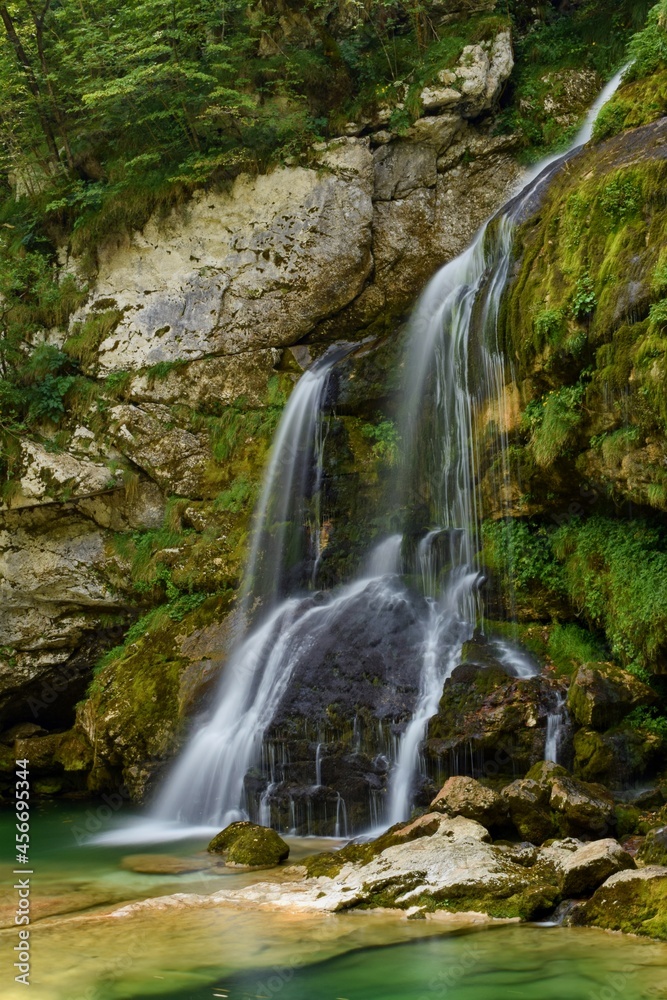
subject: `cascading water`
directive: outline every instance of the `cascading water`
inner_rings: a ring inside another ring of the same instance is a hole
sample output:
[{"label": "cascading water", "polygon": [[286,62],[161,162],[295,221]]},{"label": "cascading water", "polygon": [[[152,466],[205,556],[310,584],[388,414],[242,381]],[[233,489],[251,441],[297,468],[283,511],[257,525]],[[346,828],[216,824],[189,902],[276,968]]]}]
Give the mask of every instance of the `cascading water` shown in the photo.
[{"label": "cascading water", "polygon": [[[415,463],[420,464],[431,491],[431,510],[438,527],[429,531],[417,549],[417,571],[431,606],[423,645],[420,698],[415,712],[403,735],[392,779],[388,820],[392,824],[409,816],[419,758],[418,752],[429,718],[435,714],[444,683],[459,661],[463,643],[471,638],[484,610],[478,592],[484,569],[479,561],[482,461],[474,422],[484,407],[494,415],[492,440],[486,439],[487,486],[493,490],[495,508],[502,511],[510,477],[505,388],[507,382],[504,358],[498,341],[498,314],[510,270],[514,230],[558,169],[591,136],[596,115],[620,84],[623,68],[601,93],[569,151],[549,158],[533,171],[518,194],[480,230],[469,249],[438,272],[423,294],[411,322],[409,378],[403,422],[403,437],[408,481],[414,479]],[[538,668],[510,643],[496,641],[498,660],[518,676],[531,676]],[[433,544],[445,534],[451,539],[449,569],[438,573]],[[424,408],[421,401],[428,396],[429,378],[433,377],[432,406]]]},{"label": "cascading water", "polygon": [[[196,730],[153,805],[152,816],[164,829],[179,822],[217,827],[250,813],[245,782],[249,769],[262,758],[262,741],[297,666],[331,635],[338,635],[348,610],[362,602],[371,618],[380,609],[391,615],[397,601],[406,603],[399,574],[406,571],[419,581],[424,609],[422,639],[418,649],[419,685],[411,717],[385,761],[391,768],[388,808],[377,790],[369,789],[369,809],[374,826],[407,818],[411,810],[422,742],[429,718],[435,714],[445,681],[460,661],[462,648],[482,619],[480,541],[482,470],[497,510],[502,510],[510,478],[505,397],[506,371],[498,340],[498,314],[511,263],[513,231],[565,160],[590,137],[594,118],[620,82],[620,73],[603,91],[569,153],[548,159],[530,175],[520,192],[481,230],[467,251],[441,269],[422,295],[412,318],[402,421],[403,473],[395,487],[395,507],[410,507],[411,484],[416,478],[427,495],[428,522],[421,526],[422,539],[409,557],[410,540],[420,534],[392,535],[377,546],[356,580],[331,594],[296,596],[314,583],[321,557],[321,493],[326,429],[323,422],[323,405],[332,368],[350,349],[349,345],[331,349],[298,381],[278,428],[255,520],[238,617],[240,635],[231,652],[211,718]],[[538,668],[510,642],[495,640],[497,657],[515,676],[528,676]],[[271,821],[271,795],[277,780],[273,759],[254,813],[264,824]],[[340,792],[335,792],[335,834],[347,834],[347,810]],[[474,425],[485,411],[494,432],[484,440],[484,456]],[[296,804],[289,793],[290,828],[297,828]],[[321,785],[320,747],[315,758],[316,787]],[[154,823],[146,835],[116,839],[156,839]],[[380,722],[380,744],[386,738]]]},{"label": "cascading water", "polygon": [[558,763],[559,752],[563,737],[566,722],[565,707],[565,700],[564,696],[560,696],[553,712],[549,713],[547,720],[547,724],[544,759],[551,762]]}]

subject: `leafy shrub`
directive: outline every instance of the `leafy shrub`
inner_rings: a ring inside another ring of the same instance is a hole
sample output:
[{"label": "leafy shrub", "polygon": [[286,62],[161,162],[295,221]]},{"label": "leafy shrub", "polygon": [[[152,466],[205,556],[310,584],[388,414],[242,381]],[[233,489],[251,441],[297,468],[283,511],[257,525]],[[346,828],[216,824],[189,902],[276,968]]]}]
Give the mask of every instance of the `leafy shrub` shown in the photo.
[{"label": "leafy shrub", "polygon": [[600,196],[600,201],[604,212],[611,220],[614,225],[618,225],[635,215],[641,207],[643,200],[641,182],[632,173],[618,171],[614,176],[605,186]]},{"label": "leafy shrub", "polygon": [[571,308],[573,316],[580,320],[587,319],[593,312],[597,305],[597,301],[592,280],[589,274],[585,273],[577,281],[571,304]]},{"label": "leafy shrub", "polygon": [[629,79],[637,79],[645,77],[667,65],[667,0],[659,0],[648,14],[646,28],[634,35],[630,42],[629,53],[632,60],[632,64],[628,72]]},{"label": "leafy shrub", "polygon": [[485,521],[483,527],[483,535],[485,560],[496,573],[504,575],[520,589],[528,589],[536,583],[551,591],[558,592],[562,589],[561,570],[551,550],[549,542],[549,531],[541,526],[536,526],[531,523],[514,519],[507,519],[502,521]]},{"label": "leafy shrub", "polygon": [[396,463],[398,454],[399,434],[395,424],[392,420],[384,420],[376,424],[365,424],[361,430],[362,435],[373,442],[372,451],[374,457],[380,461],[392,466]]},{"label": "leafy shrub", "polygon": [[570,598],[593,625],[604,629],[612,652],[625,665],[650,669],[651,665],[667,648],[667,540],[661,530],[641,521],[621,522],[602,517],[594,517],[582,522],[576,521],[562,527],[552,536],[553,552],[563,565],[564,578]]},{"label": "leafy shrub", "polygon": [[556,345],[561,339],[564,329],[564,315],[562,309],[552,309],[542,310],[536,317],[534,323],[534,328],[538,341],[538,347],[545,343],[552,345]]}]

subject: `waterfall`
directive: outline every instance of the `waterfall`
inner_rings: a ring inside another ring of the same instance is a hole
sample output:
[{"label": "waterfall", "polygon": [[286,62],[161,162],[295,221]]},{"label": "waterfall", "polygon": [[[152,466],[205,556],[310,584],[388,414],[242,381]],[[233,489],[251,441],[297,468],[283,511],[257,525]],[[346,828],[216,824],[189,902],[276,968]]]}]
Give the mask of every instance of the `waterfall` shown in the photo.
[{"label": "waterfall", "polygon": [[[404,491],[409,491],[411,482],[426,479],[430,492],[432,512],[438,526],[428,531],[417,549],[417,571],[431,606],[425,632],[421,662],[421,687],[417,707],[402,737],[391,783],[388,822],[392,824],[409,817],[419,762],[419,749],[430,717],[436,713],[444,683],[460,659],[463,643],[471,638],[484,613],[478,590],[484,572],[479,560],[482,462],[474,422],[485,407],[494,414],[493,439],[484,443],[492,453],[490,483],[497,509],[501,509],[511,477],[507,432],[508,421],[504,392],[507,381],[503,354],[498,339],[498,316],[511,265],[514,231],[561,165],[590,138],[597,113],[619,86],[624,67],[600,94],[569,151],[549,158],[533,170],[518,193],[481,229],[466,252],[443,267],[429,283],[412,316],[408,351],[409,369],[402,424],[404,459]],[[537,673],[537,665],[510,644],[496,640],[498,659],[518,677]],[[444,537],[448,542],[448,560],[438,559],[436,543]],[[430,392],[431,406],[423,405]]]},{"label": "waterfall", "polygon": [[316,748],[315,767],[315,786],[318,788],[322,786],[321,765],[321,761],[322,743],[318,743]]},{"label": "waterfall", "polygon": [[[482,228],[466,251],[437,272],[418,302],[412,317],[406,362],[407,378],[400,421],[401,472],[392,483],[392,509],[411,509],[415,482],[425,496],[428,521],[381,540],[355,580],[330,593],[306,593],[314,585],[322,553],[322,488],[327,427],[324,412],[331,371],[354,345],[331,347],[298,381],[278,427],[253,524],[249,554],[236,618],[237,630],[210,719],[199,723],[156,798],[145,834],[107,836],[107,843],[156,838],[156,823],[165,832],[181,823],[217,829],[250,813],[244,780],[250,769],[262,761],[262,741],[296,669],[327,634],[344,640],[345,611],[361,599],[370,614],[384,608],[389,615],[400,599],[401,572],[418,581],[424,607],[422,637],[417,656],[419,683],[414,709],[396,744],[396,732],[390,732],[388,806],[383,810],[382,796],[369,789],[369,806],[376,824],[409,818],[428,720],[436,713],[444,683],[460,661],[463,645],[483,622],[481,544],[482,474],[500,512],[510,479],[505,361],[498,341],[498,314],[511,266],[514,228],[537,204],[542,191],[569,156],[590,137],[595,116],[620,82],[622,70],[602,92],[570,151],[548,159],[532,171],[519,192]],[[493,640],[499,661],[518,677],[530,676],[538,667],[506,640]],[[274,769],[271,765],[268,785],[253,806],[263,823],[270,821]],[[347,832],[347,806],[338,791],[335,833]],[[476,424],[484,414],[488,431],[484,444],[485,467]],[[290,828],[297,830],[297,809],[289,792]],[[315,763],[316,785],[321,786],[321,748],[318,744]],[[557,721],[551,741],[557,753]]]},{"label": "waterfall", "polygon": [[558,755],[566,720],[565,713],[565,696],[559,695],[555,711],[549,714],[547,718],[547,724],[544,759],[558,764]]}]

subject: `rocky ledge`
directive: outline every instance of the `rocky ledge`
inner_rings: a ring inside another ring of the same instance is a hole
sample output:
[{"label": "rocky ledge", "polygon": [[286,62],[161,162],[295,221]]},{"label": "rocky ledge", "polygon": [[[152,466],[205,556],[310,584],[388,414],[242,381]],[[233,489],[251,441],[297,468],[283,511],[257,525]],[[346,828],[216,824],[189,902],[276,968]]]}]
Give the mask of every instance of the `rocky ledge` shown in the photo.
[{"label": "rocky ledge", "polygon": [[[451,778],[435,798],[429,811],[406,824],[397,824],[373,841],[350,843],[338,851],[317,854],[282,870],[282,878],[258,882],[240,889],[220,891],[206,897],[186,893],[137,903],[116,912],[119,917],[141,908],[188,907],[226,905],[293,912],[333,913],[352,910],[397,909],[410,919],[457,914],[508,920],[560,919],[572,925],[591,925],[667,939],[667,866],[638,862],[614,837],[587,840],[569,836],[547,840],[540,845],[515,839],[493,839],[489,827],[510,830],[509,795],[499,794],[468,778]],[[552,811],[568,818],[561,799],[566,798],[572,806],[582,807],[587,792],[560,767],[544,765],[542,774],[529,779],[535,785],[551,783]],[[214,839],[208,850],[229,849],[229,842],[243,835],[258,843],[273,832],[246,823],[232,825]],[[251,850],[243,856],[246,865],[254,863]],[[587,813],[592,809],[593,796],[588,797]],[[488,826],[483,825],[475,816],[483,816]]]}]

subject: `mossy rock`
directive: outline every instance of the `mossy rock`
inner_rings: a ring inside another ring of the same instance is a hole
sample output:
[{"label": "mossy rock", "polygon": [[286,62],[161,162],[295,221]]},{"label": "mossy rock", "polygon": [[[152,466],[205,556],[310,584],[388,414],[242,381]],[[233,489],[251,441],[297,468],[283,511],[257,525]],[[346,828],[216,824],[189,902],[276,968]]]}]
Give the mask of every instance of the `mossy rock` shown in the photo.
[{"label": "mossy rock", "polygon": [[570,686],[568,694],[568,707],[578,723],[583,726],[590,726],[595,729],[606,729],[618,723],[629,711],[637,706],[653,705],[658,697],[649,687],[631,673],[612,664],[597,663],[583,665],[577,672]]},{"label": "mossy rock", "polygon": [[573,912],[570,923],[579,926],[593,926],[654,937],[667,941],[667,867],[652,866],[634,871],[624,871],[610,877],[594,894],[591,899]]},{"label": "mossy rock", "polygon": [[231,824],[212,839],[207,848],[210,853],[224,854],[226,864],[232,867],[273,867],[288,859],[290,850],[288,845],[274,830],[245,821],[240,821]]},{"label": "mossy rock", "polygon": [[656,865],[667,866],[667,826],[663,826],[658,828],[650,830],[647,834],[644,843],[638,852],[638,856],[642,862],[648,865]]}]

